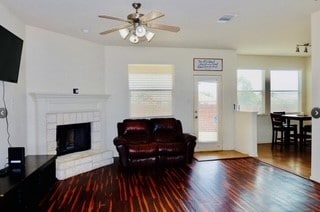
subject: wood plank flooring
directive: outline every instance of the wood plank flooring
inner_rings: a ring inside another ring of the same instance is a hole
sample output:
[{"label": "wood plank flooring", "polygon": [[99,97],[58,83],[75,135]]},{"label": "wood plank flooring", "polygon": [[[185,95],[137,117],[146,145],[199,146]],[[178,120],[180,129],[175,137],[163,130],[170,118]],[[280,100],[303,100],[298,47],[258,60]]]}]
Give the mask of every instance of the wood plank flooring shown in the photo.
[{"label": "wood plank flooring", "polygon": [[281,146],[276,146],[271,150],[271,144],[258,144],[258,159],[269,164],[273,165],[291,172],[298,175],[302,176],[306,178],[310,178],[311,174],[311,148],[312,147],[308,146],[301,151],[301,149],[297,148],[293,145],[286,147],[281,148]]},{"label": "wood plank flooring", "polygon": [[117,161],[112,165],[57,182],[54,188],[44,198],[39,205],[39,211],[119,211],[123,212],[130,211],[225,211],[320,211],[320,184],[311,181],[262,162],[254,158],[222,160],[199,162],[194,160],[192,164],[186,166],[151,169],[147,168],[130,172],[122,170],[118,165]]},{"label": "wood plank flooring", "polygon": [[246,154],[243,154],[239,152],[232,150],[227,150],[222,151],[207,151],[195,152],[194,154],[194,158],[198,161],[208,161],[226,159],[243,158],[250,157]]}]

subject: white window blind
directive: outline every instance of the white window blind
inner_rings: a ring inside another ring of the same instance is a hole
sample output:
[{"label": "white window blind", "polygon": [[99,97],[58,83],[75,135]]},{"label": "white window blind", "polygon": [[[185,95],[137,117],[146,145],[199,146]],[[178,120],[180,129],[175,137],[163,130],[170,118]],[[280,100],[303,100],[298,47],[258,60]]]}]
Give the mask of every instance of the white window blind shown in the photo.
[{"label": "white window blind", "polygon": [[239,69],[237,72],[237,95],[238,103],[240,106],[240,110],[243,111],[256,111],[260,114],[263,114],[265,111],[265,98],[264,71],[262,70],[245,70]]},{"label": "white window blind", "polygon": [[130,117],[147,117],[170,116],[173,114],[173,93],[174,71],[174,66],[170,65],[128,65],[129,81],[130,103]]},{"label": "white window blind", "polygon": [[301,71],[295,70],[271,70],[270,75],[271,81],[270,79],[271,85],[271,112],[277,111],[296,112],[302,111],[301,110]]}]

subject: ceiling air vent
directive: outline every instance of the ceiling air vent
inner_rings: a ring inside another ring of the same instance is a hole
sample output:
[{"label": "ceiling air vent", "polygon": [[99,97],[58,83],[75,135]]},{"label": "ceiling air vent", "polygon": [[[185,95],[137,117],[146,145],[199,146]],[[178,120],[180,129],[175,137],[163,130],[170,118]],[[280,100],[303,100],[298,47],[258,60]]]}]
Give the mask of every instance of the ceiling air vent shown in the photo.
[{"label": "ceiling air vent", "polygon": [[230,21],[235,17],[237,16],[233,14],[225,14],[227,15],[223,15],[223,16],[219,18],[217,22],[220,23],[225,23]]}]

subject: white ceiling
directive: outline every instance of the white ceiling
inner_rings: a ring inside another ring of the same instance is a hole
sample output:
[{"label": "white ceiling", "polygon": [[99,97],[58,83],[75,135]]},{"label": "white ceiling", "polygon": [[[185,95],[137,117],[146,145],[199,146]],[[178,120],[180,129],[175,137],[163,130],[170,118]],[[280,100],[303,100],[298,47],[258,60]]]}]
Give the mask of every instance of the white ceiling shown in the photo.
[{"label": "white ceiling", "polygon": [[[100,35],[99,33],[115,26],[123,25],[122,22],[98,18],[98,15],[108,15],[126,19],[127,14],[135,12],[131,5],[134,1],[116,0],[0,0],[0,2],[28,25],[34,26],[107,45],[122,46],[141,46],[195,48],[226,49],[234,49],[239,54],[274,55],[295,55],[306,56],[304,52],[296,54],[295,49],[296,45],[311,42],[310,29],[311,13],[320,10],[320,1],[314,0],[203,0],[196,1],[192,0],[138,0],[143,4],[139,12],[146,14],[153,10],[164,12],[165,17],[152,21],[158,23],[178,26],[182,29],[177,33],[158,30],[151,30],[157,34],[150,43],[130,44],[129,40],[123,40],[117,32],[106,35]],[[237,18],[226,24],[217,23],[218,18],[226,14],[236,14]],[[88,29],[90,33],[83,33],[81,29]]]}]

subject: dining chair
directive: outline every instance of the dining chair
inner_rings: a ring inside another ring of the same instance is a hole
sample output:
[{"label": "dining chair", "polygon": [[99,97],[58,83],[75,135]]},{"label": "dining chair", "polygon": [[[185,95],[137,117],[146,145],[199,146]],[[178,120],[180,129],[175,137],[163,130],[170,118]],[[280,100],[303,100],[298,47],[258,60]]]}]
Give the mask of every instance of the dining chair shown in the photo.
[{"label": "dining chair", "polygon": [[308,125],[304,125],[303,128],[302,136],[303,136],[301,149],[304,149],[307,145],[307,143],[311,143],[312,137],[312,125],[310,124],[306,124]]},{"label": "dining chair", "polygon": [[[274,113],[270,113],[272,125],[272,147],[280,141],[281,144],[289,144],[291,140],[293,140],[296,146],[297,142],[297,125],[287,125],[285,117],[281,116],[285,113],[278,113],[272,112]],[[280,138],[279,136],[280,133]]]},{"label": "dining chair", "polygon": [[[284,111],[278,111],[274,112],[271,113],[275,114],[284,115],[287,113]],[[291,124],[289,125],[297,127],[297,124]],[[287,124],[287,122],[284,118],[284,124]]]}]

